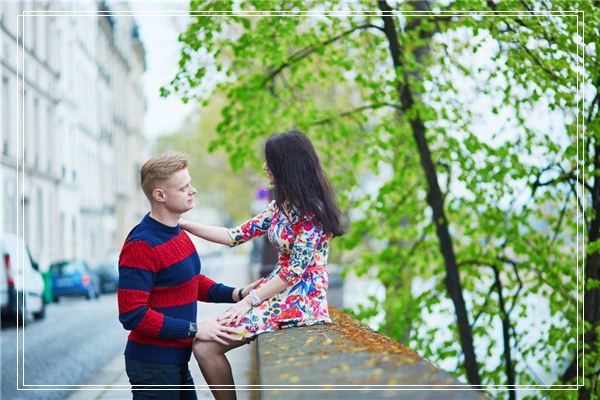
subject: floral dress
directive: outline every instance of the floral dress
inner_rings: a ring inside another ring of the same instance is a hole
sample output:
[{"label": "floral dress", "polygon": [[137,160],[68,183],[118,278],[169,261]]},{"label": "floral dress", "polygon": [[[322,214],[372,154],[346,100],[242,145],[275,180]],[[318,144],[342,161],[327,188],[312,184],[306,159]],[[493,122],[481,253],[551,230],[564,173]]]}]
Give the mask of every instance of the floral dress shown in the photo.
[{"label": "floral dress", "polygon": [[287,288],[259,305],[251,308],[239,324],[242,329],[241,339],[251,338],[259,334],[289,327],[322,323],[331,323],[326,296],[329,273],[326,269],[331,233],[325,232],[312,215],[291,210],[284,212],[272,201],[264,211],[241,225],[229,230],[230,246],[235,246],[266,233],[270,242],[278,249],[278,260],[274,269],[257,287],[278,276],[288,284]]}]

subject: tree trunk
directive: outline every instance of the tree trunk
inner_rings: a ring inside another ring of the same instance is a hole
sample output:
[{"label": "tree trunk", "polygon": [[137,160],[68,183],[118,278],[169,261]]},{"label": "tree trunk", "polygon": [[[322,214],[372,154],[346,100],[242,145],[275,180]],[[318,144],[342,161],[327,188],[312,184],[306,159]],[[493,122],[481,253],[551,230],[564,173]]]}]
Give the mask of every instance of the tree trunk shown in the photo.
[{"label": "tree trunk", "polygon": [[[433,217],[440,244],[440,248],[444,259],[446,271],[445,285],[454,305],[459,329],[461,345],[464,356],[464,366],[469,383],[476,386],[481,384],[473,342],[473,337],[465,302],[463,296],[458,268],[443,204],[443,199],[437,178],[437,174],[425,136],[425,128],[424,123],[418,115],[410,119],[410,123],[415,141],[416,141],[422,167],[425,173],[429,189],[427,200],[433,212]],[[383,13],[384,31],[387,38],[394,67],[398,74],[402,66],[399,42],[396,29],[390,7],[385,0],[379,0],[378,5]],[[405,113],[413,107],[413,95],[409,87],[408,74],[404,71],[403,83],[399,83],[397,87],[398,96],[401,103],[401,112]],[[429,8],[426,1],[415,2],[415,8]]]},{"label": "tree trunk", "polygon": [[[585,290],[584,295],[584,320],[591,325],[590,329],[584,334],[583,344],[586,348],[588,353],[595,350],[597,346],[598,336],[596,332],[600,319],[600,288],[597,287],[593,289]],[[594,242],[600,239],[600,176],[595,176],[592,191],[592,207],[594,215],[588,230],[588,243]],[[591,280],[600,280],[600,252],[588,253],[585,259],[585,277],[584,286]],[[583,362],[581,349],[574,357],[572,361],[565,371],[562,377],[562,381],[566,383],[570,381],[577,376],[579,370],[579,377],[583,377]],[[594,147],[594,171],[600,171],[600,141],[596,140]],[[591,398],[591,387],[581,387],[579,390],[579,400],[587,400]],[[597,371],[586,370],[584,375],[592,380],[598,380]]]}]

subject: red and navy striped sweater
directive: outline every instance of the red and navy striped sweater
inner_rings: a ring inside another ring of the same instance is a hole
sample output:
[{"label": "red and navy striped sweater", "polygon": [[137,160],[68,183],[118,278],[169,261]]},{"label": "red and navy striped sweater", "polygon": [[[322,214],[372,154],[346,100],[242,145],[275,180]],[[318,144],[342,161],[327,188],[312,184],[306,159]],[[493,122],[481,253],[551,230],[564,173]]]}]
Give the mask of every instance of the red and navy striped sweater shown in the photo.
[{"label": "red and navy striped sweater", "polygon": [[125,329],[131,330],[125,351],[125,357],[150,362],[173,364],[183,364],[190,361],[192,338],[188,338],[189,322],[196,322],[197,314],[197,301],[214,302],[233,302],[232,297],[233,288],[215,282],[200,273],[201,263],[197,252],[187,233],[178,226],[169,227],[153,219],[147,214],[142,220],[129,234],[122,249],[119,260],[119,284],[118,293],[119,319]]}]

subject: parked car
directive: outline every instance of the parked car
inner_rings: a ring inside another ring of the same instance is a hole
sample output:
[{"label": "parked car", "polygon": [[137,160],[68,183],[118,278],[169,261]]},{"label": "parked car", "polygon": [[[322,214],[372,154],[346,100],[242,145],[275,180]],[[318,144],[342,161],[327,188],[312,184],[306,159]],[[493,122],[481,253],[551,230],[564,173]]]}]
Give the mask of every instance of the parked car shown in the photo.
[{"label": "parked car", "polygon": [[113,293],[117,291],[118,287],[118,281],[119,277],[118,270],[118,265],[108,264],[103,264],[98,268],[97,272],[99,280],[99,285],[102,293]]},{"label": "parked car", "polygon": [[90,299],[99,297],[100,293],[98,282],[98,278],[85,261],[76,259],[74,260],[67,260],[53,263],[50,267],[53,299],[57,303],[61,297],[68,296],[83,296]]},{"label": "parked car", "polygon": [[118,262],[119,258],[119,252],[115,251],[111,251],[106,258],[105,262],[100,265],[96,270],[98,275],[100,289],[102,293],[112,293],[117,292],[118,288],[119,272]]},{"label": "parked car", "polygon": [[0,263],[0,304],[2,317],[16,319],[21,323],[33,319],[41,319],[45,317],[45,304],[43,300],[44,288],[44,281],[37,265],[32,259],[28,248],[22,238],[12,233],[3,233],[0,244],[2,259]]}]

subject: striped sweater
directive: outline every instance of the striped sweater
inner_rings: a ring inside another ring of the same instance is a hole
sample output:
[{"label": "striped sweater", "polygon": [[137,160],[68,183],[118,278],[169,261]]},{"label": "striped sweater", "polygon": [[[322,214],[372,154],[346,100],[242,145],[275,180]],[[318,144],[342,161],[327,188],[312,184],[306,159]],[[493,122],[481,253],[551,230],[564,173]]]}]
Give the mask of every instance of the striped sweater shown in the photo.
[{"label": "striped sweater", "polygon": [[119,280],[118,295],[119,319],[125,329],[130,331],[125,352],[126,357],[143,361],[171,364],[185,364],[190,360],[192,339],[187,337],[190,322],[196,322],[197,314],[197,301],[214,302],[233,302],[232,297],[233,288],[215,282],[200,273],[201,263],[197,252],[187,233],[178,226],[170,227],[155,220],[147,214],[142,220],[129,234],[122,249],[119,260]]}]

